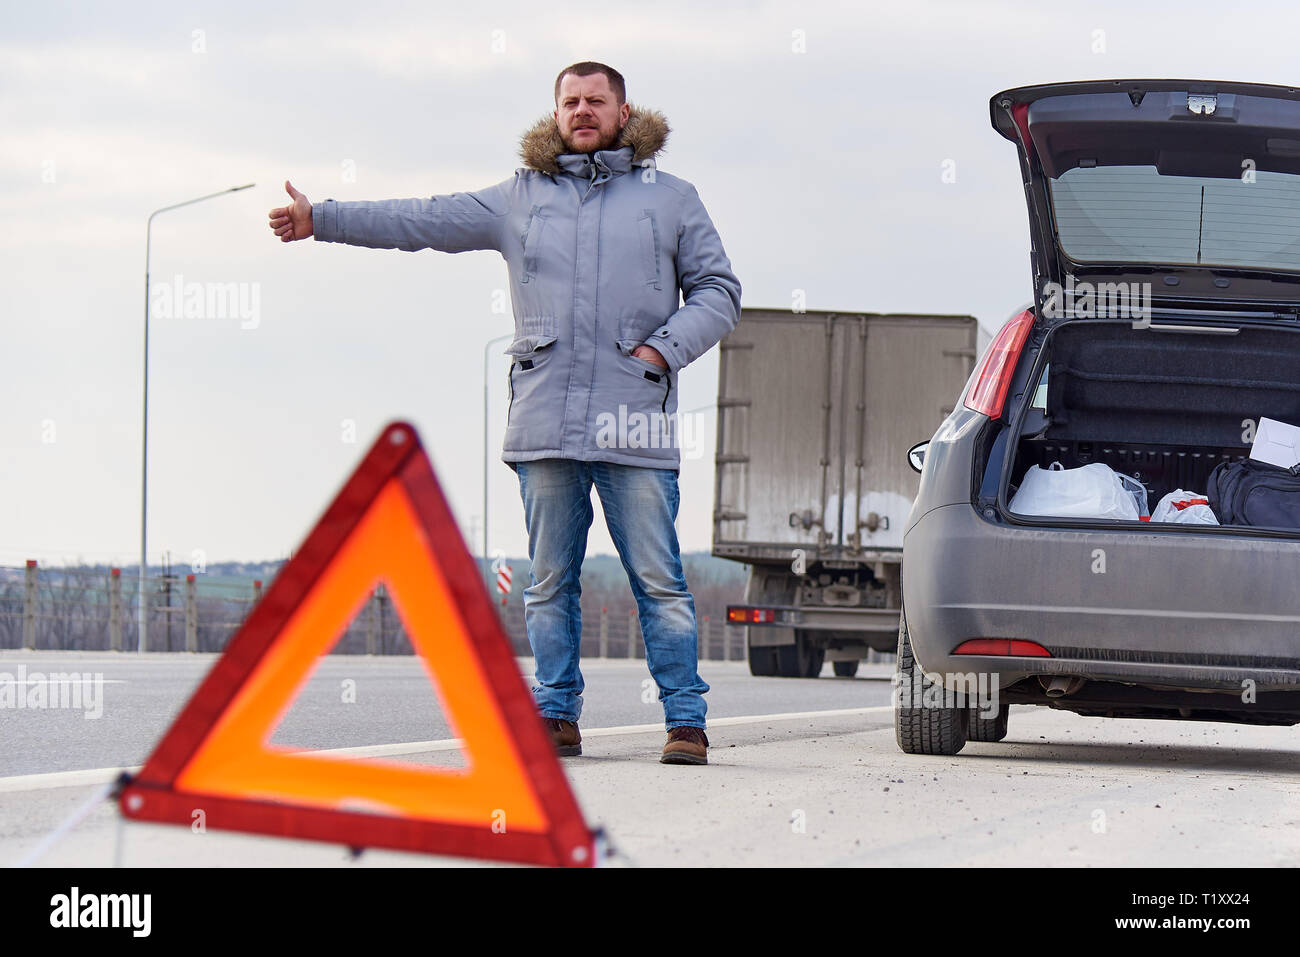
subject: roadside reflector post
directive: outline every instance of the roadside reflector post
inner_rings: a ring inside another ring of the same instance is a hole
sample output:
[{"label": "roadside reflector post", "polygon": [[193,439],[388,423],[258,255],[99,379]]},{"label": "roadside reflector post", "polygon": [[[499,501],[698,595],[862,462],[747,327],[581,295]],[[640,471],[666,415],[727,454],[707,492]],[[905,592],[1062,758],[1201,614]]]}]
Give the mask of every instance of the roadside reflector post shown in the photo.
[{"label": "roadside reflector post", "polygon": [[196,578],[194,574],[187,574],[185,590],[185,643],[186,651],[193,653],[198,652],[197,633],[197,619]]},{"label": "roadside reflector post", "polygon": [[35,650],[36,624],[37,571],[37,561],[27,559],[25,573],[24,607],[23,616],[23,649]]},{"label": "roadside reflector post", "polygon": [[507,605],[508,597],[512,587],[512,570],[509,564],[499,556],[494,562],[492,567],[496,572],[496,584],[497,590],[501,597],[500,604],[503,608]]},{"label": "roadside reflector post", "polygon": [[123,628],[121,590],[121,569],[115,567],[110,569],[109,596],[109,648],[113,651],[122,651]]},{"label": "roadside reflector post", "polygon": [[698,639],[699,656],[704,659],[709,660],[713,659],[713,650],[711,637],[710,616],[704,615],[702,621]]},{"label": "roadside reflector post", "polygon": [[723,629],[723,654],[724,660],[733,660],[733,644],[735,635],[737,628],[728,622]]},{"label": "roadside reflector post", "polygon": [[635,610],[629,610],[628,617],[627,640],[627,657],[630,659],[637,657],[637,618]]},{"label": "roadside reflector post", "polygon": [[608,609],[605,605],[601,607],[599,626],[599,633],[598,656],[603,659],[608,657]]}]

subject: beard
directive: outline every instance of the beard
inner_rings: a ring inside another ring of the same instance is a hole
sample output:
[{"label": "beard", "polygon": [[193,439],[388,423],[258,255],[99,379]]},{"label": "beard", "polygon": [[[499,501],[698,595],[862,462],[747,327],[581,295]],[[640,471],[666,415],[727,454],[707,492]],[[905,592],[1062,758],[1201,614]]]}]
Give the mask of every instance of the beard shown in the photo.
[{"label": "beard", "polygon": [[622,131],[615,120],[615,125],[610,130],[598,130],[600,135],[596,142],[588,146],[579,146],[571,135],[561,135],[562,142],[571,153],[592,153],[597,151],[609,149],[617,144]]}]

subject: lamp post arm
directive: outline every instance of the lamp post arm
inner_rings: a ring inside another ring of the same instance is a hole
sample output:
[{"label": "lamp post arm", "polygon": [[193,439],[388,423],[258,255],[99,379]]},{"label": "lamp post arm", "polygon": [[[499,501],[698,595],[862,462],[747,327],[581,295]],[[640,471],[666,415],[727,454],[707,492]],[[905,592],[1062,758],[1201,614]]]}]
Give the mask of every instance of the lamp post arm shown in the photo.
[{"label": "lamp post arm", "polygon": [[160,208],[151,213],[149,217],[150,226],[153,218],[161,213],[193,204],[220,196],[250,188],[256,184],[251,183],[230,188],[185,201]]}]

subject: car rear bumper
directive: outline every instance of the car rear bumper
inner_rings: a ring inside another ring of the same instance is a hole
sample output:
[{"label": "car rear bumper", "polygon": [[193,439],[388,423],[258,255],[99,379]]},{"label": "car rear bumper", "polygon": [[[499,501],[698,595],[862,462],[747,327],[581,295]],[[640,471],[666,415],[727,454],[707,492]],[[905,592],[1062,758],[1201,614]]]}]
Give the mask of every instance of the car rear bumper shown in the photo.
[{"label": "car rear bumper", "polygon": [[[1108,530],[1025,527],[983,520],[968,503],[935,507],[915,520],[905,539],[903,591],[910,638],[917,661],[927,673],[996,673],[1003,688],[1030,675],[1060,675],[1154,687],[1226,692],[1300,690],[1300,541],[1127,528]],[[1051,652],[1052,658],[955,655],[951,651],[970,638],[1010,638],[1037,642]]]}]

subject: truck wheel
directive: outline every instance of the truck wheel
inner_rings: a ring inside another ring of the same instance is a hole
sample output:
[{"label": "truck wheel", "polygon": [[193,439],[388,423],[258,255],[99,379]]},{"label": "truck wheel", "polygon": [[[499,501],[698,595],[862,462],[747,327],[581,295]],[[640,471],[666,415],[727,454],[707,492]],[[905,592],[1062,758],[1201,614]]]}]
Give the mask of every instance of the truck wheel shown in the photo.
[{"label": "truck wheel", "polygon": [[778,664],[777,647],[759,647],[749,646],[748,651],[749,668],[752,676],[776,676]]},{"label": "truck wheel", "polygon": [[989,742],[995,742],[1003,740],[1008,733],[1009,717],[1009,706],[1005,704],[1000,704],[996,716],[991,718],[981,717],[981,708],[969,708],[967,739],[972,741]]},{"label": "truck wheel", "polygon": [[967,707],[926,707],[913,704],[923,704],[927,697],[942,697],[938,688],[926,695],[935,685],[927,680],[913,657],[904,611],[900,616],[900,625],[897,662],[898,686],[896,690],[895,717],[896,740],[901,750],[910,754],[955,755],[966,745],[970,713]]},{"label": "truck wheel", "polygon": [[814,647],[809,643],[807,646],[806,669],[803,675],[804,677],[813,678],[819,677],[823,667],[825,659],[825,648],[821,646]]},{"label": "truck wheel", "polygon": [[783,677],[815,678],[819,676],[823,666],[825,657],[825,647],[815,646],[804,631],[795,630],[795,644],[776,647],[778,662],[778,674]]},{"label": "truck wheel", "polygon": [[851,661],[837,661],[833,662],[833,666],[834,674],[838,677],[842,677],[851,678],[855,676],[858,670],[860,662],[856,660]]}]

